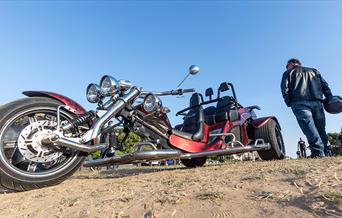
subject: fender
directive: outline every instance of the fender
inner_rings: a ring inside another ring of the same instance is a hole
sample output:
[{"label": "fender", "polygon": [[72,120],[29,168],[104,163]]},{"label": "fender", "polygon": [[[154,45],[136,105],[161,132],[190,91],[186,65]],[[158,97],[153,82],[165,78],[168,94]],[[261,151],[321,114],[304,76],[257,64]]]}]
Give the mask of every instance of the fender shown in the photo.
[{"label": "fender", "polygon": [[67,97],[60,94],[55,93],[46,91],[27,91],[23,92],[23,94],[29,97],[46,97],[51,98],[57,100],[75,110],[76,114],[79,115],[86,113],[86,111],[83,107],[73,100]]},{"label": "fender", "polygon": [[281,129],[280,125],[276,117],[274,116],[269,116],[267,117],[263,117],[255,119],[252,122],[252,124],[254,128],[259,128],[263,126],[268,122],[271,120],[273,120],[278,124],[280,129]]}]

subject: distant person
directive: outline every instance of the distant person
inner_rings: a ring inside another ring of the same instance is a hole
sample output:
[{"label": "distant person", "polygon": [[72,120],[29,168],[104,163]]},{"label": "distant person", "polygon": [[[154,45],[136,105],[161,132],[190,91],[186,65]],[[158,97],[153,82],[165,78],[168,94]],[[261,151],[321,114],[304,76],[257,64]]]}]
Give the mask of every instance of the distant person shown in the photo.
[{"label": "distant person", "polygon": [[306,158],[307,157],[306,152],[306,146],[305,141],[301,140],[303,139],[301,137],[299,141],[298,140],[298,144],[297,148],[298,146],[298,151],[300,151],[300,154],[302,158]]},{"label": "distant person", "polygon": [[287,63],[286,70],[283,74],[281,84],[281,89],[284,100],[287,106],[291,107],[299,125],[306,137],[311,149],[311,157],[322,157],[328,155],[327,146],[328,138],[325,129],[326,122],[325,120],[325,116],[322,104],[323,99],[323,95],[328,99],[332,99],[332,94],[327,82],[323,78],[318,70],[311,68],[301,66],[301,62],[297,59],[290,59]]},{"label": "distant person", "polygon": [[341,129],[340,134],[338,138],[340,140],[339,153],[341,156],[342,154],[342,127]]},{"label": "distant person", "polygon": [[332,154],[332,151],[330,142],[328,140],[327,147],[327,152],[326,156],[330,156],[331,158]]}]

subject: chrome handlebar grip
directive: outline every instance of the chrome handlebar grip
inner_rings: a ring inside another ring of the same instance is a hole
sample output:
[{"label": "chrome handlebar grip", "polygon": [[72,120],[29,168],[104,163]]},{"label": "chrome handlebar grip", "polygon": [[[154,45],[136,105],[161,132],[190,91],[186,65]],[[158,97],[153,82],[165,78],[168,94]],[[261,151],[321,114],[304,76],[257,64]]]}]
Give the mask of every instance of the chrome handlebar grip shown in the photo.
[{"label": "chrome handlebar grip", "polygon": [[184,93],[188,93],[195,92],[195,89],[191,88],[192,89],[183,89],[182,92]]}]

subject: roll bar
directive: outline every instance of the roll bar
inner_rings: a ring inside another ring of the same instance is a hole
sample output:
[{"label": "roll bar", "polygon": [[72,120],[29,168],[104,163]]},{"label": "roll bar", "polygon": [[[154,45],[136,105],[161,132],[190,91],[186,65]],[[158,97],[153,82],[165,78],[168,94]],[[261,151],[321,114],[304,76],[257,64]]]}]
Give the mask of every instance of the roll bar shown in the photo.
[{"label": "roll bar", "polygon": [[232,83],[225,82],[221,83],[218,89],[218,91],[217,98],[212,100],[211,98],[209,101],[204,101],[203,99],[203,95],[199,93],[200,97],[201,97],[202,103],[201,103],[197,105],[188,107],[177,112],[176,115],[176,116],[181,115],[186,111],[190,110],[190,109],[205,105],[216,102],[217,102],[224,98],[222,97],[220,97],[220,93],[225,91],[232,90],[233,97],[235,101],[235,105],[237,108],[241,106],[238,102],[237,99],[235,89],[233,84]]}]

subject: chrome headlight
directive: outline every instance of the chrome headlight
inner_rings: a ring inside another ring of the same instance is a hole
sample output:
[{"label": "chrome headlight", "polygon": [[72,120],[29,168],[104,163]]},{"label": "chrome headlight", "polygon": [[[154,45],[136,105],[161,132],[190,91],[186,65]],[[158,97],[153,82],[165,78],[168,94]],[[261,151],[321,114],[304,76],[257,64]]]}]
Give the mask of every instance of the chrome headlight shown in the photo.
[{"label": "chrome headlight", "polygon": [[122,91],[126,91],[132,87],[132,83],[130,81],[126,80],[120,80],[118,81],[119,83],[120,88]]},{"label": "chrome headlight", "polygon": [[160,99],[156,96],[152,94],[147,94],[144,100],[143,107],[144,111],[151,113],[158,110],[162,107],[162,103]]},{"label": "chrome headlight", "polygon": [[118,81],[114,78],[110,76],[106,75],[104,76],[103,76],[100,82],[100,86],[102,94],[105,96],[112,96],[118,93],[119,91],[119,85]]},{"label": "chrome headlight", "polygon": [[87,88],[86,93],[87,100],[91,103],[96,103],[100,102],[100,101],[102,97],[100,87],[96,84],[93,83],[89,84]]}]

